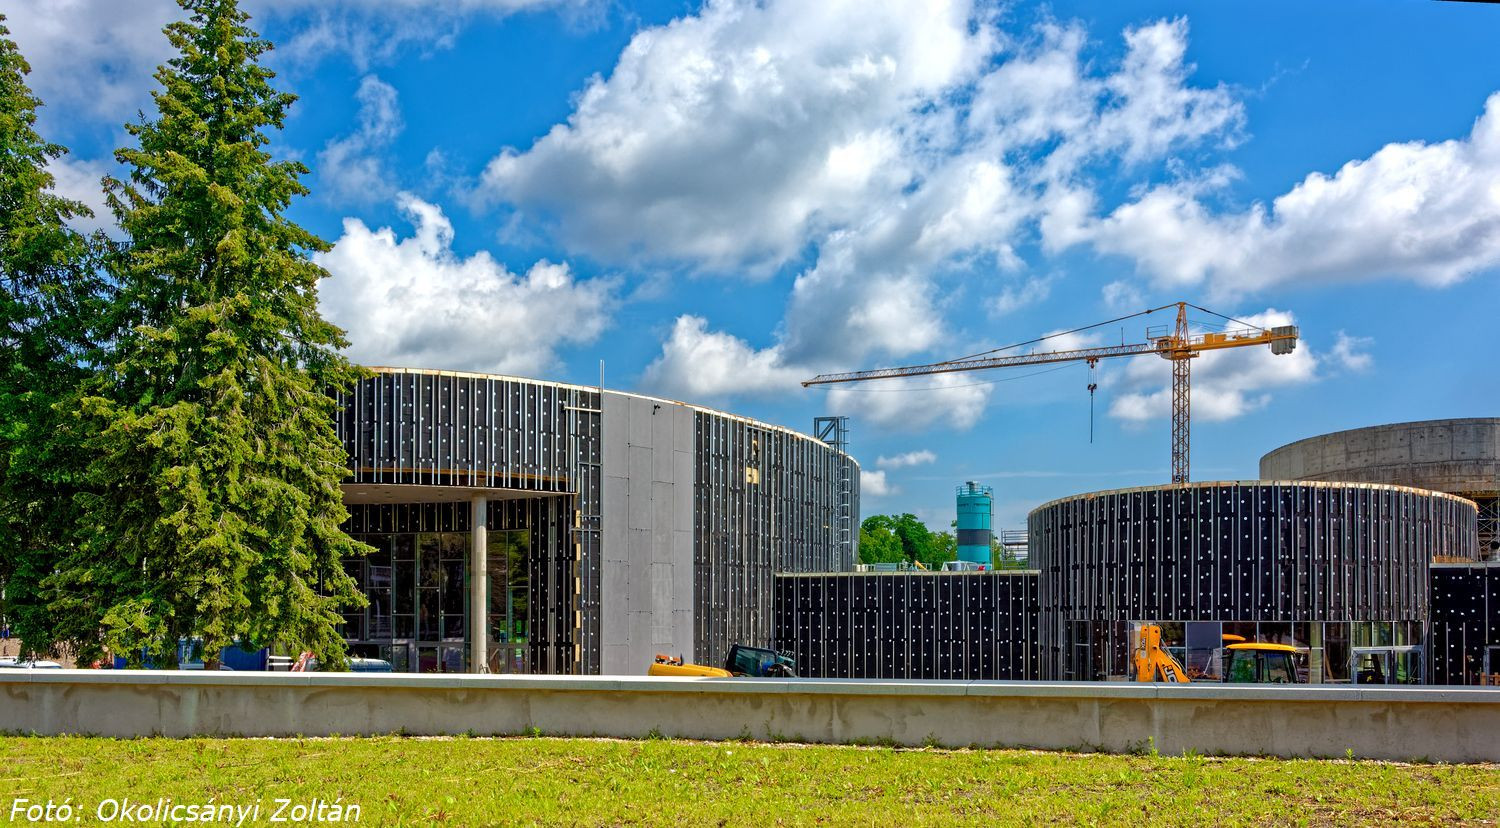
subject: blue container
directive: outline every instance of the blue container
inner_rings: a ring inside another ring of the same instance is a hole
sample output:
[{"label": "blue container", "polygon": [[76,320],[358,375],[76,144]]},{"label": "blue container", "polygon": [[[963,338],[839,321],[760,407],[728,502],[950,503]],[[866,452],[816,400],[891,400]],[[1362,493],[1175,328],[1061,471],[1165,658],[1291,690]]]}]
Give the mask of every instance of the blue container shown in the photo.
[{"label": "blue container", "polygon": [[992,562],[991,553],[993,533],[992,525],[993,505],[993,488],[970,481],[957,488],[957,560],[989,566]]}]

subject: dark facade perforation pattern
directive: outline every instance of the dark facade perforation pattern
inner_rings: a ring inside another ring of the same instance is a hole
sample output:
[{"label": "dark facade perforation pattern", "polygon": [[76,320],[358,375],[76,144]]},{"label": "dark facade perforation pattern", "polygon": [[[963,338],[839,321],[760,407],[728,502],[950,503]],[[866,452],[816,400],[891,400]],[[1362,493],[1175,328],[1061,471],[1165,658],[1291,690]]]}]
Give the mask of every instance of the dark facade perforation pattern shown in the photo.
[{"label": "dark facade perforation pattern", "polygon": [[[532,670],[549,673],[597,673],[599,668],[600,548],[602,436],[599,393],[589,389],[500,377],[379,370],[338,396],[336,431],[350,459],[349,483],[501,488],[537,493],[540,499],[490,502],[491,529],[532,528],[532,584],[533,630]],[[462,528],[408,531],[467,531],[467,503],[355,507],[363,515],[371,509],[391,509],[393,520],[425,520],[426,515],[461,513]],[[493,524],[497,515],[515,515],[520,522]]]},{"label": "dark facade perforation pattern", "polygon": [[1474,504],[1454,497],[1389,486],[1306,483],[1207,483],[1082,495],[1043,505],[1029,516],[1030,560],[1039,571],[1044,678],[1061,678],[1066,626],[1073,622],[1186,621],[1421,621],[1427,618],[1427,568],[1434,555],[1476,558]]},{"label": "dark facade perforation pattern", "polygon": [[1428,633],[1431,681],[1435,684],[1481,684],[1480,677],[1487,667],[1489,676],[1500,672],[1500,563],[1467,565],[1439,564],[1431,568],[1431,621]]},{"label": "dark facade perforation pattern", "polygon": [[351,482],[498,487],[544,492],[567,492],[577,458],[570,456],[570,424],[577,419],[567,407],[575,404],[598,410],[598,393],[552,384],[474,375],[403,372],[379,372],[339,395],[340,409],[335,428],[351,460]]},{"label": "dark facade perforation pattern", "polygon": [[[722,663],[734,643],[771,647],[773,639],[773,579],[777,572],[844,571],[852,568],[852,549],[839,542],[840,480],[858,477],[852,459],[824,444],[740,419],[700,411],[695,414],[694,545],[694,658],[702,663]],[[851,497],[858,503],[857,481]]]},{"label": "dark facade perforation pattern", "polygon": [[1038,616],[1036,572],[1011,573],[882,573],[777,575],[775,598],[775,647],[796,659],[799,675],[826,678],[1028,680],[1038,674]]}]

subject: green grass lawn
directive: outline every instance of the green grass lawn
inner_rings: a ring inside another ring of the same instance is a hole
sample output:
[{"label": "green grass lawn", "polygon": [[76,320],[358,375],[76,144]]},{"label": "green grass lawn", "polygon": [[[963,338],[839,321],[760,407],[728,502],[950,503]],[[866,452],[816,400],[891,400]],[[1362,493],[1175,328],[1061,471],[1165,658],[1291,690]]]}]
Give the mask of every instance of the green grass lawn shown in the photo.
[{"label": "green grass lawn", "polygon": [[165,796],[178,803],[261,804],[260,824],[268,824],[277,799],[359,804],[362,824],[736,825],[1163,824],[1187,825],[1494,824],[1500,820],[1500,767],[1412,765],[1359,761],[1297,761],[1089,755],[1024,751],[867,748],[730,742],[632,741],[531,738],[480,739],[354,738],[290,740],[234,739],[194,740],[0,737],[0,821],[9,824],[15,799],[70,801],[81,812],[75,824],[94,824],[97,805],[107,799],[154,803]]}]

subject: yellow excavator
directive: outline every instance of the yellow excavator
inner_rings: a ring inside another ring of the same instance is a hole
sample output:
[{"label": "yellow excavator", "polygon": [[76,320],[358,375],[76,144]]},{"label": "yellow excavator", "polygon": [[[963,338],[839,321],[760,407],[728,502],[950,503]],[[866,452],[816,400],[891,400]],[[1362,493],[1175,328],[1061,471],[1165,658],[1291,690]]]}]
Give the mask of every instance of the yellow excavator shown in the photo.
[{"label": "yellow excavator", "polygon": [[[1222,681],[1226,683],[1299,683],[1294,657],[1298,649],[1288,645],[1260,642],[1248,642],[1238,635],[1223,635],[1226,646]],[[1136,682],[1190,683],[1191,679],[1181,663],[1161,646],[1162,632],[1160,625],[1147,624],[1140,627],[1137,645],[1132,655]]]}]

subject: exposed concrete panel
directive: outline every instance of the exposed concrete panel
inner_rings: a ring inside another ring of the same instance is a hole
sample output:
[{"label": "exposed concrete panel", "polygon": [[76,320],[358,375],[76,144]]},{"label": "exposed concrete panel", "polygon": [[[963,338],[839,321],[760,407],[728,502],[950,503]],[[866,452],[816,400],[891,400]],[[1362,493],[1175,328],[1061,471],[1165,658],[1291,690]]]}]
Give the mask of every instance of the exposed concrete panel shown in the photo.
[{"label": "exposed concrete panel", "polygon": [[1500,490],[1500,418],[1473,418],[1384,425],[1327,434],[1294,442],[1266,454],[1260,461],[1260,478],[1270,480],[1307,480],[1396,484],[1463,495],[1492,494]]},{"label": "exposed concrete panel", "polygon": [[0,730],[52,735],[85,733],[121,737],[376,735],[389,733],[502,735],[538,731],[550,735],[732,739],[748,733],[758,738],[832,743],[889,742],[897,744],[1135,751],[1148,744],[1165,754],[1324,756],[1452,762],[1500,762],[1500,689],[1371,688],[1067,683],[604,678],[549,676],[430,676],[343,674],[212,674],[171,671],[7,671],[0,678]]},{"label": "exposed concrete panel", "polygon": [[[608,446],[605,455],[604,530],[607,567],[604,573],[602,619],[605,643],[609,646],[602,663],[606,672],[641,675],[656,652],[693,652],[692,558],[693,412],[690,406],[606,393],[604,407],[606,436],[619,439],[622,446]],[[677,535],[687,534],[685,547]]]}]

